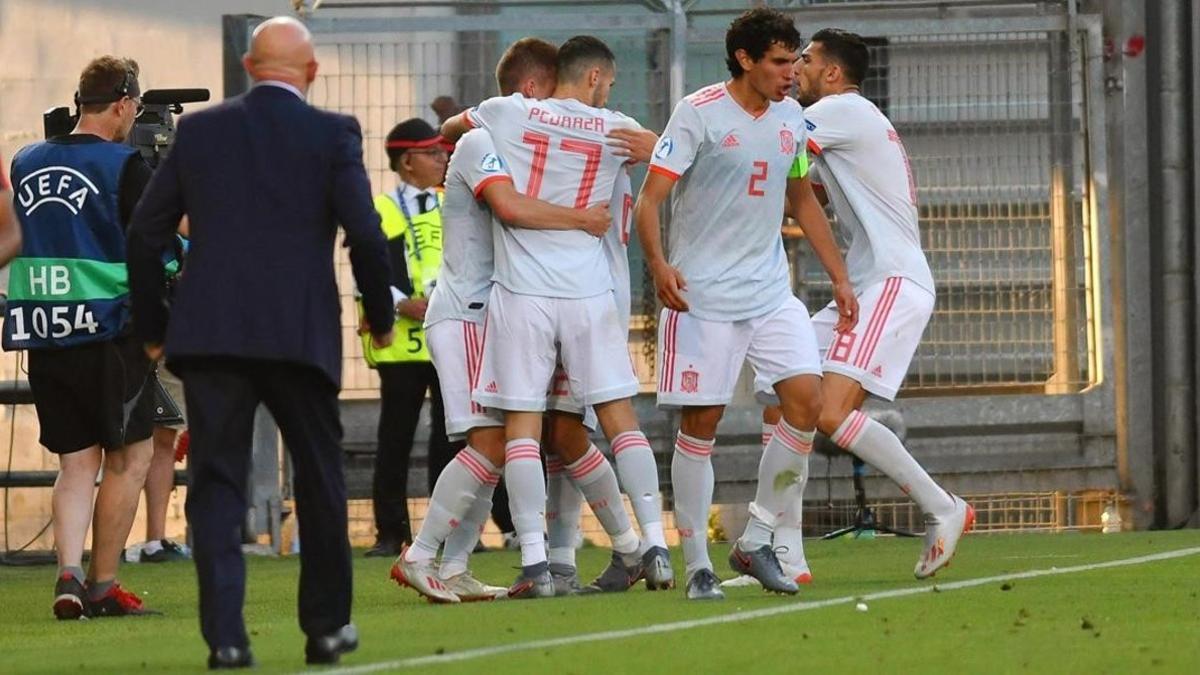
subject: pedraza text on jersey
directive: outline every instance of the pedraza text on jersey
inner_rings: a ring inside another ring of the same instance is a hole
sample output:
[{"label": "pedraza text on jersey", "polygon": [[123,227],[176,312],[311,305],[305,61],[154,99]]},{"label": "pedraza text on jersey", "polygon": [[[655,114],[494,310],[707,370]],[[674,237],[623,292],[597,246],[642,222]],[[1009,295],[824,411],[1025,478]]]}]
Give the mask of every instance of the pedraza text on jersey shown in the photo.
[{"label": "pedraza text on jersey", "polygon": [[604,117],[590,116],[575,116],[559,114],[533,106],[529,111],[527,118],[541,124],[579,130],[594,132],[602,134],[606,133]]}]

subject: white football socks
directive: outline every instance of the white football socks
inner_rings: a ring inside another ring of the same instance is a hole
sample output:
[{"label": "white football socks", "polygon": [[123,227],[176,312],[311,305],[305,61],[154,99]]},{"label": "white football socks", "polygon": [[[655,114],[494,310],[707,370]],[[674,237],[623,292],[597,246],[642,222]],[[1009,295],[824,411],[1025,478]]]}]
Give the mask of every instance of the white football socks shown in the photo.
[{"label": "white football socks", "polygon": [[481,491],[486,487],[489,492],[498,483],[500,471],[481,454],[467,446],[458,453],[437,479],[426,516],[412,546],[408,548],[406,558],[412,562],[435,559],[439,548],[466,517]]},{"label": "white football socks", "polygon": [[644,546],[667,548],[662,522],[662,508],[657,465],[651,447],[642,431],[630,431],[619,434],[612,439],[611,445],[621,485],[629,498],[641,531]]},{"label": "white football socks", "polygon": [[888,428],[859,411],[854,411],[843,422],[832,436],[832,440],[896,482],[905,493],[910,495],[925,514],[946,515],[954,511],[955,505],[951,495],[938,485],[907,451],[897,436]]},{"label": "white football socks", "polygon": [[549,545],[549,562],[553,564],[564,564],[574,567],[576,563],[576,543],[578,535],[583,496],[571,481],[561,460],[554,456],[548,456],[546,461],[547,471],[547,492],[548,498],[546,515]]},{"label": "white football socks", "polygon": [[583,495],[589,506],[612,541],[613,550],[627,556],[637,552],[640,542],[633,530],[623,502],[615,473],[607,460],[595,445],[591,445],[586,453],[579,459],[566,467],[570,479]]},{"label": "white football socks", "polygon": [[445,580],[464,572],[468,569],[469,558],[479,540],[490,514],[495,484],[488,483],[481,486],[475,500],[458,526],[454,528],[446,539],[443,548],[441,564],[438,575]]},{"label": "white football socks", "polygon": [[686,578],[701,569],[713,569],[707,547],[707,534],[708,518],[712,503],[714,484],[714,476],[711,460],[715,439],[698,439],[679,432],[677,436],[672,463],[672,483],[674,490],[674,509],[676,524],[681,540],[686,566]]},{"label": "white football socks", "polygon": [[546,503],[546,485],[542,471],[540,447],[536,440],[529,438],[511,440],[506,445],[506,457],[504,474],[512,517],[521,551],[522,566],[526,567],[547,561],[547,556],[544,535],[544,511]]},{"label": "white football socks", "polygon": [[[783,516],[777,519],[773,537],[773,544],[778,558],[782,563],[799,564],[805,561],[802,527],[803,501],[802,495],[787,506]],[[763,423],[762,428],[762,442],[764,450],[775,430],[775,425]]]},{"label": "white football socks", "polygon": [[781,419],[764,451],[759,466],[755,499],[750,505],[750,516],[739,544],[743,550],[752,551],[772,544],[772,535],[777,523],[795,502],[802,499],[803,488],[807,480],[809,459],[815,430],[800,431]]}]

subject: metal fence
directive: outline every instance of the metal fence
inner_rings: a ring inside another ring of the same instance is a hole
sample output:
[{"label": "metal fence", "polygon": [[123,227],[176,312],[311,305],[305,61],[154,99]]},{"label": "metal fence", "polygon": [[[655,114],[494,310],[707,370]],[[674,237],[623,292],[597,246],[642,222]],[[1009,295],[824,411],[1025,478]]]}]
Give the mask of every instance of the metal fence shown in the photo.
[{"label": "metal fence", "polygon": [[[1100,381],[1094,226],[1088,208],[1087,123],[1081,38],[1065,29],[1011,30],[1012,22],[865,20],[849,8],[841,13],[797,12],[802,34],[823,25],[849,25],[871,38],[873,67],[864,91],[894,122],[906,145],[918,186],[923,243],[938,285],[938,304],[906,383],[906,392],[1078,392]],[[327,3],[310,20],[316,33],[321,71],[310,95],[313,104],[357,116],[363,124],[366,162],[377,191],[388,189],[395,181],[386,164],[382,141],[393,124],[413,116],[435,121],[429,102],[448,94],[467,106],[495,93],[493,67],[508,42],[528,34],[558,42],[580,31],[594,32],[610,43],[618,57],[618,80],[610,106],[631,114],[649,128],[662,128],[673,103],[671,90],[689,91],[725,77],[723,32],[735,8],[700,5],[691,17],[682,52],[674,42],[679,24],[667,13],[648,11],[646,4],[624,3],[621,13],[579,15],[580,8],[554,3],[458,4],[463,13],[402,17],[394,10],[370,17]],[[636,241],[631,247],[636,323],[630,346],[645,385],[652,386],[655,306]],[[339,267],[345,303],[346,389],[350,396],[371,396],[376,389],[375,375],[363,366],[355,329],[350,272],[344,258]],[[829,299],[828,285],[805,244],[792,242],[796,289],[813,310]],[[682,79],[670,71],[683,64]]]},{"label": "metal fence", "polygon": [[[541,25],[580,24],[580,29],[521,30],[510,19],[508,31],[434,30],[382,32],[368,21],[314,19],[320,73],[308,96],[314,105],[358,117],[363,129],[365,162],[377,193],[395,186],[395,176],[388,166],[383,140],[394,124],[416,116],[437,122],[429,103],[439,96],[450,96],[467,106],[498,93],[494,76],[495,65],[509,43],[530,33],[558,44],[579,32],[589,20],[567,14],[556,22],[541,21]],[[666,71],[665,36],[661,31],[623,28],[624,21],[615,21],[599,33],[617,55],[619,79],[608,105],[634,117],[650,128],[663,128],[670,110]],[[374,397],[379,389],[377,375],[365,366],[357,330],[352,281],[347,253],[341,251],[338,260],[338,279],[343,298],[344,392],[349,397]],[[646,389],[653,388],[653,345],[636,338],[630,349]],[[425,25],[435,29],[467,26],[463,17],[424,17]],[[642,295],[640,252],[634,249],[635,314]],[[636,333],[653,335],[652,329]],[[635,184],[640,184],[640,175],[635,175]]]},{"label": "metal fence", "polygon": [[[802,36],[824,26],[839,26],[869,37],[874,66],[863,92],[890,116],[905,142],[917,182],[923,244],[938,285],[938,304],[897,407],[910,428],[906,446],[946,487],[960,494],[990,496],[989,528],[1062,528],[1095,527],[1096,503],[1127,505],[1115,496],[1128,446],[1120,444],[1114,378],[1114,317],[1125,309],[1113,306],[1108,223],[1103,48],[1099,16],[1073,14],[1073,3],[896,0],[892,2],[772,2],[794,13]],[[315,105],[355,115],[363,124],[366,159],[376,191],[388,190],[395,180],[386,167],[382,141],[393,124],[415,116],[437,121],[429,105],[436,96],[450,95],[466,106],[495,94],[493,67],[507,43],[526,34],[559,41],[579,31],[608,40],[618,57],[618,79],[610,104],[661,130],[675,100],[700,86],[726,78],[723,38],[727,24],[747,3],[723,2],[521,2],[339,3],[330,1],[308,19],[316,37],[322,70],[309,95]],[[759,457],[757,409],[732,406],[722,424],[716,500],[735,522]],[[635,239],[630,249],[635,305],[630,347],[647,390],[653,390],[655,301]],[[375,375],[362,364],[348,264],[341,260],[339,282],[344,291],[345,387],[347,398],[371,399],[378,395]],[[824,469],[825,501],[811,523],[817,529],[845,523],[850,495],[849,462],[815,462],[814,476]],[[829,288],[803,240],[788,239],[796,289],[813,311],[828,300]],[[636,400],[642,425],[664,461],[678,422],[646,398]],[[915,525],[913,512],[895,486],[877,476],[868,480],[868,491],[891,522]],[[348,445],[366,451],[373,447],[373,401],[347,401]]]},{"label": "metal fence", "polygon": [[[1097,382],[1097,314],[1093,303],[1091,233],[1084,207],[1086,168],[1082,161],[1085,140],[1080,69],[1065,35],[1041,32],[965,34],[905,35],[876,39],[866,94],[892,119],[906,146],[917,184],[922,243],[939,289],[936,308],[906,382],[906,392],[1018,389],[1054,393],[1078,391]],[[797,286],[814,304],[828,301],[828,285],[806,246],[800,249]]]}]

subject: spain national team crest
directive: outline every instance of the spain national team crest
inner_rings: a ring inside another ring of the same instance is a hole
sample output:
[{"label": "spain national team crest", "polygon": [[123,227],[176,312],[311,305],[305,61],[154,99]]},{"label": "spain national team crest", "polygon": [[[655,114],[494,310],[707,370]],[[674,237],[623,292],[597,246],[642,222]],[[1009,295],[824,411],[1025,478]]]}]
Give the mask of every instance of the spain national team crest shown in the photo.
[{"label": "spain national team crest", "polygon": [[686,370],[681,373],[681,384],[680,382],[681,391],[687,393],[696,393],[698,390],[698,386],[699,372],[692,370]]},{"label": "spain national team crest", "polygon": [[790,155],[795,155],[795,140],[793,132],[789,129],[782,129],[780,133],[781,152]]}]

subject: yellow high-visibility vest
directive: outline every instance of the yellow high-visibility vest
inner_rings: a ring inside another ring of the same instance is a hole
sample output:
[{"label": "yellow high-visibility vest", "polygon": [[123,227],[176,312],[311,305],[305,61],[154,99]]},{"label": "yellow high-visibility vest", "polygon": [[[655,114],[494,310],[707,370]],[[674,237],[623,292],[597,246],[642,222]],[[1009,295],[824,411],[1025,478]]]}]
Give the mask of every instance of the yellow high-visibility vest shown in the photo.
[{"label": "yellow high-visibility vest", "polygon": [[[403,236],[408,272],[414,291],[411,298],[425,298],[432,292],[441,267],[443,249],[440,189],[437,198],[437,207],[423,214],[410,214],[400,204],[401,195],[398,189],[395,194],[383,194],[374,198],[374,204],[382,219],[382,228],[389,242]],[[366,361],[371,368],[380,363],[391,363],[429,361],[430,357],[427,346],[422,321],[396,314],[395,339],[391,346],[381,349],[374,346],[369,333],[362,336],[363,352]],[[359,311],[361,316],[362,309],[360,300]]]}]

